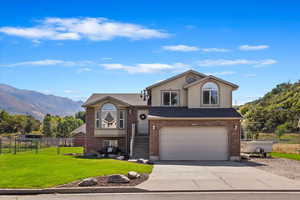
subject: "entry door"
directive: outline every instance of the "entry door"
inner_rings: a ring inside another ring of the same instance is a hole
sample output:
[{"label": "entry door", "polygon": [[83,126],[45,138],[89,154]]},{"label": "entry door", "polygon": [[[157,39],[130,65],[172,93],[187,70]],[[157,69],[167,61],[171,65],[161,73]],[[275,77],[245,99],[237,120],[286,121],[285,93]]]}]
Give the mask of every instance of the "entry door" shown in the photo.
[{"label": "entry door", "polygon": [[224,127],[165,127],[160,130],[159,143],[159,152],[161,160],[228,160],[228,144],[227,129]]},{"label": "entry door", "polygon": [[142,110],[138,110],[137,115],[138,119],[138,123],[137,126],[138,130],[137,131],[138,135],[148,135],[148,110],[144,109]]}]

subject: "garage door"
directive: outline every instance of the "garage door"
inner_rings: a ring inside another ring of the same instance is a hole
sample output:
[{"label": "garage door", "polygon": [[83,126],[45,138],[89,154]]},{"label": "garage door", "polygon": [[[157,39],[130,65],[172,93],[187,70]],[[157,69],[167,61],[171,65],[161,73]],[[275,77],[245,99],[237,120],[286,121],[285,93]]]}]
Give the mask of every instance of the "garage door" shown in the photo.
[{"label": "garage door", "polygon": [[225,127],[165,127],[160,130],[159,143],[160,159],[163,160],[228,160],[228,146],[227,131]]}]

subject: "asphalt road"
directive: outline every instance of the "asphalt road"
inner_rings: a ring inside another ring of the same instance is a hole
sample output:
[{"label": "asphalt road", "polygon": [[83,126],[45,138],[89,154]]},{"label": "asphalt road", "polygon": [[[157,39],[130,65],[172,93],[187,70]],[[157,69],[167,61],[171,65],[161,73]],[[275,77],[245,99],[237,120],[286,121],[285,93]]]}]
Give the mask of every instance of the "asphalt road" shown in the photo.
[{"label": "asphalt road", "polygon": [[264,192],[256,193],[232,193],[228,192],[224,193],[206,193],[202,192],[198,193],[197,192],[191,193],[180,193],[121,193],[117,193],[109,194],[111,193],[77,194],[62,194],[40,195],[12,196],[0,196],[0,200],[151,200],[195,200],[193,199],[202,200],[270,200],[300,200],[300,193],[262,193]]}]

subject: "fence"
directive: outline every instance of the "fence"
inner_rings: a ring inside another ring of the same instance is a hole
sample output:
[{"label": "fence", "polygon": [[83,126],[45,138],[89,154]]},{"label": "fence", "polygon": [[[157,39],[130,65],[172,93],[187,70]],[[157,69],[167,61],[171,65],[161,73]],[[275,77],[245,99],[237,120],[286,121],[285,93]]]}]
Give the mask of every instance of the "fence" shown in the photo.
[{"label": "fence", "polygon": [[0,137],[0,154],[5,154],[7,153],[16,154],[20,152],[30,151],[34,151],[37,153],[40,151],[38,150],[42,148],[53,147],[70,147],[74,146],[74,139],[72,138],[49,138],[45,137],[39,138],[27,138],[23,136],[7,136],[5,137]]}]

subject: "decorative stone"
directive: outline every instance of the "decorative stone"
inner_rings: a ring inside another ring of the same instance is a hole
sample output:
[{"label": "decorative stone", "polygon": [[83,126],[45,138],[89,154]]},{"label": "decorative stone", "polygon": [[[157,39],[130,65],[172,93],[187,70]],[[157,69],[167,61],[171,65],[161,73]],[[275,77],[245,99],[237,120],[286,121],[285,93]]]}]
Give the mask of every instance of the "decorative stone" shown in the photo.
[{"label": "decorative stone", "polygon": [[140,177],[140,174],[134,171],[130,171],[130,173],[129,171],[127,175],[129,179],[136,179]]},{"label": "decorative stone", "polygon": [[119,156],[115,159],[120,160],[124,160],[126,158],[123,156]]},{"label": "decorative stone", "polygon": [[144,163],[144,159],[139,159],[135,162],[140,163]]},{"label": "decorative stone", "polygon": [[146,164],[153,165],[155,163],[153,161],[149,160],[147,160]]},{"label": "decorative stone", "polygon": [[117,175],[112,175],[108,177],[108,183],[129,183],[130,181],[130,180],[127,176],[119,174],[115,174]]},{"label": "decorative stone", "polygon": [[97,185],[98,182],[97,179],[93,178],[85,178],[87,179],[83,179],[78,185],[78,186],[83,187],[91,186],[96,185]]}]

